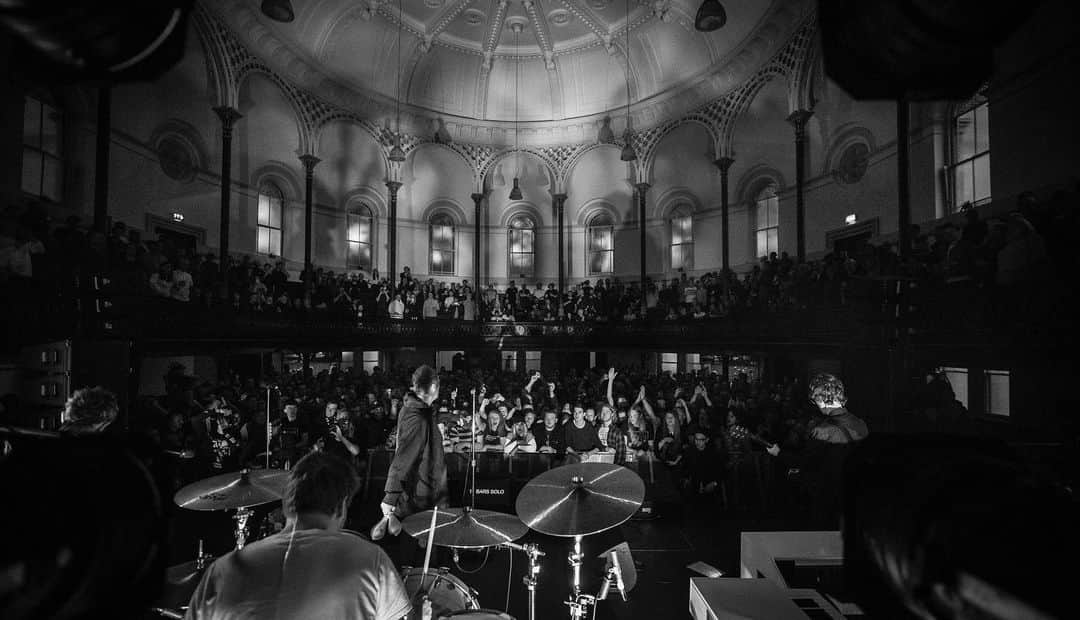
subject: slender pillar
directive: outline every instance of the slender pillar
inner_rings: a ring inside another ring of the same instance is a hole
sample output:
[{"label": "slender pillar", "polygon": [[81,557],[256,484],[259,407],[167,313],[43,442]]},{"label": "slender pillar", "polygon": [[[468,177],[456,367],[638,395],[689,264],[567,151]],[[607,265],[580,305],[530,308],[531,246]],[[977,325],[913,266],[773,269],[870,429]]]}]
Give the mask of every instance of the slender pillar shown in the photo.
[{"label": "slender pillar", "polygon": [[230,218],[232,134],[234,123],[243,117],[235,108],[226,106],[212,108],[221,121],[222,127],[221,199],[220,204],[220,266],[224,283],[227,291],[228,284],[227,271],[229,251],[229,230]]},{"label": "slender pillar", "polygon": [[565,279],[565,264],[564,211],[565,203],[567,196],[565,193],[553,194],[554,205],[556,210],[557,220],[558,270],[559,316],[563,316],[564,309]]},{"label": "slender pillar", "polygon": [[722,267],[725,272],[730,270],[730,254],[729,247],[730,243],[729,220],[729,170],[735,159],[728,157],[722,157],[713,162],[721,173],[721,201],[722,255]]},{"label": "slender pillar", "polygon": [[310,154],[305,154],[299,157],[305,171],[305,228],[304,251],[304,266],[308,278],[307,282],[311,284],[310,278],[313,273],[312,252],[312,244],[313,232],[312,228],[313,212],[313,172],[316,164],[320,162],[320,158]]},{"label": "slender pillar", "polygon": [[472,193],[471,197],[474,203],[474,290],[475,292],[474,301],[478,300],[478,295],[480,291],[481,273],[481,230],[482,202],[484,197],[484,193]]},{"label": "slender pillar", "polygon": [[901,96],[897,102],[897,125],[898,147],[897,155],[898,171],[898,215],[899,251],[901,259],[905,262],[910,256],[911,250],[910,227],[911,222],[910,207],[910,187],[909,183],[910,165],[910,149],[909,144],[910,128],[909,103],[906,97]]},{"label": "slender pillar", "polygon": [[646,275],[647,271],[646,258],[646,193],[650,187],[650,183],[640,182],[635,185],[637,192],[638,209],[640,253],[640,269],[641,307],[642,317],[646,314],[647,310]]},{"label": "slender pillar", "polygon": [[396,181],[388,181],[386,185],[388,189],[388,209],[389,213],[388,222],[388,275],[391,291],[396,290],[397,280],[396,264],[397,252],[396,224],[398,191],[403,183]]},{"label": "slender pillar", "polygon": [[796,197],[796,222],[797,262],[804,262],[806,254],[805,241],[805,211],[804,192],[806,141],[806,124],[813,113],[809,110],[796,110],[786,119],[793,125],[795,132],[796,166],[796,177],[795,181]]},{"label": "slender pillar", "polygon": [[94,229],[101,233],[107,234],[110,148],[111,138],[111,86],[105,85],[98,88],[96,139],[94,209]]}]

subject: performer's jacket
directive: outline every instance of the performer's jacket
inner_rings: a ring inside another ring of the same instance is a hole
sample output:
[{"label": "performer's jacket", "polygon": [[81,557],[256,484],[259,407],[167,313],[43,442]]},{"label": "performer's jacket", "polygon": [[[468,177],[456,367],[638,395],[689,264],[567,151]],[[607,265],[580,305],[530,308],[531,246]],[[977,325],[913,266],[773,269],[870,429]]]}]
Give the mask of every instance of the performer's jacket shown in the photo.
[{"label": "performer's jacket", "polygon": [[394,506],[396,515],[400,518],[438,506],[446,506],[448,496],[447,477],[441,433],[434,419],[434,411],[410,391],[405,397],[403,405],[398,415],[398,437],[395,455],[389,469],[385,486],[383,503]]}]

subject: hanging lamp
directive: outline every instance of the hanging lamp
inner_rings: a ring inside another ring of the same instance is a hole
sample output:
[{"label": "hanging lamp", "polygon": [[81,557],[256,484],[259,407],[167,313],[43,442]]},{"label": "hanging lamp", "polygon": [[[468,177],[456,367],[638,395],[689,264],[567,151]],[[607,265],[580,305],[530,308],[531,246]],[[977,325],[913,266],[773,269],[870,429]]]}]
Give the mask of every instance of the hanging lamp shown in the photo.
[{"label": "hanging lamp", "polygon": [[402,2],[399,0],[399,15],[397,39],[397,72],[395,104],[396,110],[396,130],[394,140],[394,145],[389,154],[389,160],[396,163],[404,162],[406,157],[401,145],[400,101],[401,97],[400,93],[401,75],[401,32],[403,25],[403,19]]},{"label": "hanging lamp", "polygon": [[714,31],[724,26],[727,18],[726,12],[719,0],[704,0],[697,11],[695,18],[695,29],[699,31],[708,32]]},{"label": "hanging lamp", "polygon": [[629,41],[630,21],[630,0],[626,0],[625,48],[626,62],[626,83],[627,93],[626,116],[626,125],[623,136],[624,145],[620,154],[620,160],[628,162],[637,160],[637,156],[633,146],[633,137],[631,129],[630,108],[631,98],[629,76],[630,78],[630,45]]},{"label": "hanging lamp", "polygon": [[[515,22],[512,26],[515,36],[515,51],[518,55],[515,65],[515,122],[514,126],[515,140],[514,150],[516,155],[518,151],[518,131],[519,113],[518,109],[519,91],[520,56],[519,43],[519,35],[522,29],[522,25]],[[523,200],[523,195],[521,190],[519,179],[515,170],[515,176],[513,179],[513,186],[509,196],[509,200]]]}]

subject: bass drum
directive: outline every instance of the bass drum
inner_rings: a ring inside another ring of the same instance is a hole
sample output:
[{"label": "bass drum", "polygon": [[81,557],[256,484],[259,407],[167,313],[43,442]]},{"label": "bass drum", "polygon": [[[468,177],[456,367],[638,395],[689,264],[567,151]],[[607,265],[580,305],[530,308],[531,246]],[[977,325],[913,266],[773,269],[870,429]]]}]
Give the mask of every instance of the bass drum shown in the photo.
[{"label": "bass drum", "polygon": [[407,593],[413,604],[413,611],[410,615],[410,620],[422,620],[423,599],[426,595],[431,602],[433,620],[449,617],[457,612],[465,612],[479,609],[477,593],[445,568],[430,568],[425,574],[422,568],[404,567],[401,574]]},{"label": "bass drum", "polygon": [[479,609],[481,610],[456,612],[450,615],[446,618],[454,620],[516,620],[513,616],[500,611],[495,610]]}]

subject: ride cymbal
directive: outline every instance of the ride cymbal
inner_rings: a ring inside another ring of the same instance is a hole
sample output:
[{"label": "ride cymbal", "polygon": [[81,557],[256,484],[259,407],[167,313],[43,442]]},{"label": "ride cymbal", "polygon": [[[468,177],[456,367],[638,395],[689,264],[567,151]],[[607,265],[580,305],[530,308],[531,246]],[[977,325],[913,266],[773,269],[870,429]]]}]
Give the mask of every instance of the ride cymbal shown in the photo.
[{"label": "ride cymbal", "polygon": [[[474,549],[489,547],[517,540],[526,534],[529,529],[514,515],[485,510],[465,508],[440,509],[436,518],[434,545],[456,548]],[[403,522],[403,528],[410,535],[417,539],[426,541],[431,525],[432,511],[428,510],[407,517]]]},{"label": "ride cymbal", "polygon": [[516,514],[529,528],[548,535],[567,537],[591,535],[617,526],[631,517],[642,506],[645,490],[644,482],[634,471],[619,465],[600,463],[579,463],[554,468],[537,476],[527,483],[518,496],[516,503]]}]

